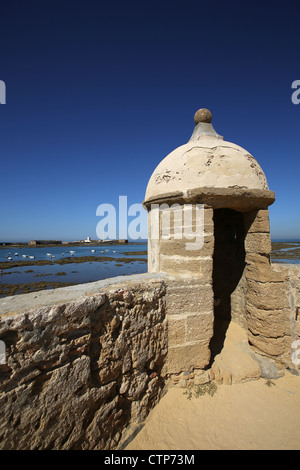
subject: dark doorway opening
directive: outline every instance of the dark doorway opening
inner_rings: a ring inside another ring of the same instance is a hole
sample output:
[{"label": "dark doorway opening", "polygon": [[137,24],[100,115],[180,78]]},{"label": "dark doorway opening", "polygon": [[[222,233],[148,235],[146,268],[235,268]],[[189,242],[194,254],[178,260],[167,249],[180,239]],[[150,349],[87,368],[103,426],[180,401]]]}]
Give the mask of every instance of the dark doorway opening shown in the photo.
[{"label": "dark doorway opening", "polygon": [[220,353],[223,347],[225,337],[231,318],[231,295],[237,286],[243,273],[245,265],[245,250],[244,246],[245,234],[243,214],[231,209],[214,209],[214,233],[215,241],[213,261],[213,280],[214,302],[214,332],[210,343],[211,357],[211,364],[216,355]]}]

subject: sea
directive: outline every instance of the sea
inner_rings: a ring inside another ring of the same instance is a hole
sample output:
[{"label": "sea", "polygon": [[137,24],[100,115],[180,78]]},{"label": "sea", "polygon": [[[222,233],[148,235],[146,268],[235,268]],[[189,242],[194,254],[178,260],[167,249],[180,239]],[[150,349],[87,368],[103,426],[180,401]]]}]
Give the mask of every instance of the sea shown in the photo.
[{"label": "sea", "polygon": [[[147,255],[139,252],[147,252],[147,243],[143,244],[135,244],[92,246],[75,246],[67,245],[48,247],[31,247],[27,246],[21,247],[14,247],[8,246],[0,249],[0,262],[8,262],[12,263],[20,261],[33,262],[32,265],[13,267],[9,269],[4,269],[0,277],[0,282],[7,284],[25,284],[43,282],[85,283],[123,275],[138,274],[147,272]],[[98,261],[92,261],[76,263],[76,258],[87,256],[108,258],[108,260]],[[74,262],[67,264],[56,264],[57,260],[72,257]],[[46,265],[34,265],[34,261],[46,260],[50,263]],[[130,261],[133,257],[136,261]]]},{"label": "sea", "polygon": [[[77,246],[65,245],[49,247],[45,246],[32,247],[28,246],[16,247],[9,246],[0,248],[0,262],[12,262],[12,268],[5,268],[0,275],[0,284],[29,284],[42,282],[51,283],[66,283],[81,284],[124,275],[147,273],[147,242],[135,244],[113,245],[94,245]],[[285,247],[277,251],[276,259],[270,259],[274,262],[300,264],[300,259],[288,259],[288,251],[300,246],[299,240],[271,240],[278,242],[285,242]],[[103,257],[102,261],[75,262],[78,257]],[[57,260],[72,256],[74,262],[66,264],[56,264]],[[13,266],[13,262],[24,261],[28,262],[28,266]],[[34,261],[46,260],[50,263],[46,265],[34,265]],[[33,264],[29,265],[32,260]]]}]

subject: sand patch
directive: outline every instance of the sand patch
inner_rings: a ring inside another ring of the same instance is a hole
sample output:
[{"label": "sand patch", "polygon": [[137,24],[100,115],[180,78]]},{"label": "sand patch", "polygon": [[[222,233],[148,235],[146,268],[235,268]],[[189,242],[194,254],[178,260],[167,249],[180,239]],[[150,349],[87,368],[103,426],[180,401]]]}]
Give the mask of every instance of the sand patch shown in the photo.
[{"label": "sand patch", "polygon": [[184,393],[184,389],[171,388],[152,411],[149,416],[144,427],[131,443],[127,446],[126,450],[220,450],[224,449],[241,450],[247,450],[300,449],[300,378],[286,371],[285,376],[271,382],[276,385],[267,386],[267,379],[262,379],[230,385],[218,385],[217,392],[212,396],[206,395],[190,399]]}]

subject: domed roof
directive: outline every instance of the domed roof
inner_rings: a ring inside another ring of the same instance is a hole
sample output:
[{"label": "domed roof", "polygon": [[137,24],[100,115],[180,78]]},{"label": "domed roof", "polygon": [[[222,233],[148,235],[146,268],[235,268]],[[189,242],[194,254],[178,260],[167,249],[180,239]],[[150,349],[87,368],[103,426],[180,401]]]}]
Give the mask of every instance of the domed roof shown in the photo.
[{"label": "domed roof", "polygon": [[223,137],[216,133],[211,123],[211,112],[206,109],[201,109],[196,112],[194,118],[196,126],[190,139],[187,143],[174,150],[161,161],[154,171],[147,186],[144,204],[148,204],[155,201],[183,199],[187,201],[201,196],[204,203],[207,199],[216,201],[220,196],[224,201],[224,194],[227,200],[238,197],[244,196],[256,199],[256,205],[258,202],[257,198],[264,199],[265,206],[270,204],[275,200],[274,193],[268,190],[268,185],[264,172],[254,157],[246,150],[238,145],[223,140]]}]

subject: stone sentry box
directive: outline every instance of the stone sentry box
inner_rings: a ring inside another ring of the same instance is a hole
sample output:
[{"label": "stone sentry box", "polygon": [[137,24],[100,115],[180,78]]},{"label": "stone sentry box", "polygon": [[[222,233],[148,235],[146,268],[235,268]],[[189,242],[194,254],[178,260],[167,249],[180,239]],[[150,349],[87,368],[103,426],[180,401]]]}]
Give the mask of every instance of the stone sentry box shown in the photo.
[{"label": "stone sentry box", "polygon": [[[286,326],[290,315],[287,308],[283,274],[273,269],[270,263],[271,245],[268,206],[275,201],[274,192],[270,191],[262,168],[250,153],[238,145],[225,141],[214,129],[211,123],[211,112],[206,109],[200,109],[194,114],[195,128],[189,141],[172,152],[162,160],[153,173],[147,186],[144,204],[148,211],[148,271],[154,273],[164,272],[173,278],[168,283],[166,300],[168,324],[168,356],[164,371],[168,374],[209,367],[222,348],[228,324],[232,319],[246,329],[251,347],[260,353],[284,363],[291,363],[287,353],[290,349],[286,342],[291,340],[289,332],[272,331],[272,318]],[[194,235],[194,240],[200,242],[191,249],[191,238],[186,238],[185,234]]]}]

